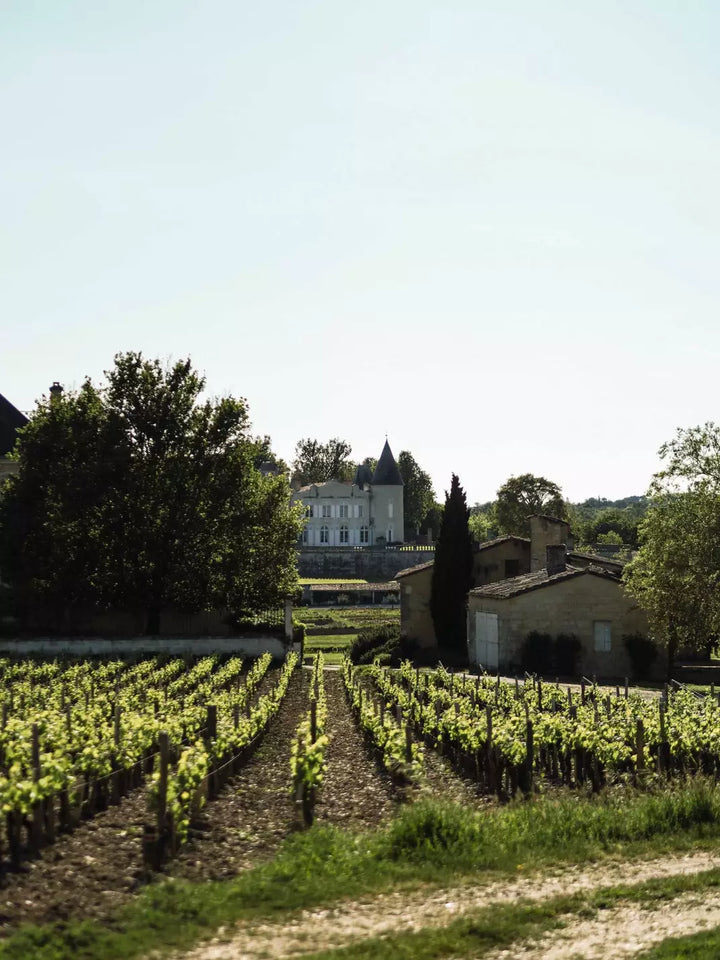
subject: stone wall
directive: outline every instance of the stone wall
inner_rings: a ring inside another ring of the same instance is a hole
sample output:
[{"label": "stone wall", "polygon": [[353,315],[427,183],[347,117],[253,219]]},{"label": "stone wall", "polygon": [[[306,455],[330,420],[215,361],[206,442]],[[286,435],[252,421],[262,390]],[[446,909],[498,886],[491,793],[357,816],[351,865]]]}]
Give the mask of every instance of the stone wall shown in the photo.
[{"label": "stone wall", "polygon": [[[622,640],[622,635],[636,633],[647,634],[647,622],[643,613],[617,582],[587,574],[504,599],[470,595],[468,606],[468,643],[472,663],[475,651],[476,612],[497,614],[500,669],[517,669],[521,659],[521,645],[529,632],[537,631],[555,636],[561,633],[574,634],[582,644],[580,671],[587,676],[614,678],[632,676],[632,667]],[[611,649],[600,653],[594,649],[594,621],[603,621],[611,623]],[[655,665],[655,671],[663,669],[659,658]]]},{"label": "stone wall", "polygon": [[350,579],[356,578],[379,582],[384,582],[393,579],[399,571],[432,560],[434,556],[434,550],[403,550],[388,548],[378,548],[356,549],[344,547],[313,547],[298,550],[298,568],[300,577],[308,577]]},{"label": "stone wall", "polygon": [[214,653],[239,655],[255,659],[267,651],[276,659],[285,659],[289,650],[293,648],[281,638],[269,636],[222,637],[137,637],[127,638],[99,637],[41,638],[0,640],[0,653],[19,657],[68,655],[80,657],[91,656],[127,656],[164,654],[178,656],[187,654],[204,656]]}]

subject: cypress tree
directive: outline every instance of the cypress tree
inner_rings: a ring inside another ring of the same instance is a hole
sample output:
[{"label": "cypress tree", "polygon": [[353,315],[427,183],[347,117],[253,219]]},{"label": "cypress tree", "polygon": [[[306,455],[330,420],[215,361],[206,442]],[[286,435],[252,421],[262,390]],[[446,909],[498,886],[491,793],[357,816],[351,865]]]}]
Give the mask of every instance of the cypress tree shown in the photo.
[{"label": "cypress tree", "polygon": [[468,521],[469,515],[465,492],[461,486],[457,475],[452,474],[450,493],[446,492],[445,505],[436,548],[431,587],[430,609],[439,651],[451,662],[467,662],[466,623],[467,595],[472,583],[473,550]]}]

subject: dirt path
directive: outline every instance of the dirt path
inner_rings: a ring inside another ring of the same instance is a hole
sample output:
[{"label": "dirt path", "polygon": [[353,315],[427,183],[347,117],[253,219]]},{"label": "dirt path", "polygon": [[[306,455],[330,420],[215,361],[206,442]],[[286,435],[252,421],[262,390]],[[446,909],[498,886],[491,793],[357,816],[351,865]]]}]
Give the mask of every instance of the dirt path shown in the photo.
[{"label": "dirt path", "polygon": [[276,716],[256,753],[245,766],[225,787],[218,798],[206,806],[201,817],[202,829],[165,870],[168,875],[194,880],[227,879],[269,857],[293,828],[295,812],[290,793],[290,751],[293,734],[307,705],[306,678],[298,669],[291,679],[285,696]]},{"label": "dirt path", "polygon": [[328,767],[325,781],[319,794],[316,815],[319,822],[331,822],[341,827],[371,829],[392,816],[396,806],[395,791],[388,775],[378,766],[353,718],[345,692],[343,679],[340,672],[325,670],[324,679],[328,709],[327,729],[330,739],[327,754]]},{"label": "dirt path", "polygon": [[487,960],[570,960],[581,956],[585,960],[612,960],[612,958],[633,956],[669,938],[693,934],[720,926],[720,893],[713,891],[703,894],[685,894],[654,907],[633,904],[610,910],[603,910],[602,915],[590,920],[571,919],[563,929],[546,935],[533,942],[485,955]]},{"label": "dirt path", "polygon": [[[340,947],[359,940],[405,931],[416,931],[426,926],[441,926],[466,913],[522,898],[541,900],[628,882],[629,875],[637,885],[649,879],[701,872],[720,866],[720,853],[702,853],[629,863],[616,862],[560,868],[552,875],[530,876],[511,881],[496,881],[479,886],[477,877],[464,885],[440,889],[386,894],[365,900],[339,904],[335,907],[305,912],[290,922],[274,924],[250,924],[235,931],[229,941],[213,940],[184,955],[182,960],[257,960],[268,957],[293,957],[320,950]],[[521,956],[520,946],[496,955],[497,959]],[[663,904],[658,913],[658,923],[663,913],[669,913],[668,904]],[[528,954],[528,958],[545,957],[551,954]],[[592,957],[597,955],[575,951],[576,955]],[[673,934],[672,926],[659,939]],[[642,908],[628,907],[628,911],[636,910],[644,915]],[[611,913],[603,910],[603,924]],[[595,931],[589,931],[587,935],[590,942]],[[623,954],[596,954],[609,957]],[[556,956],[573,956],[569,953]]]}]

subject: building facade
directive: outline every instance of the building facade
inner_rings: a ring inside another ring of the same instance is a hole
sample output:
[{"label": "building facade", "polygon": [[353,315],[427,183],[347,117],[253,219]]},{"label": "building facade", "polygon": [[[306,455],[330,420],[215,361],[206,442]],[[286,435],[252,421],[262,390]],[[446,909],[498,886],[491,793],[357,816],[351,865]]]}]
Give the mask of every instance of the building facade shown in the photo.
[{"label": "building facade", "polygon": [[302,545],[309,547],[364,547],[385,545],[402,541],[404,528],[403,495],[403,481],[387,440],[375,470],[371,475],[367,468],[359,466],[353,483],[345,483],[335,480],[305,486],[293,492],[292,501],[302,505],[305,521],[302,536]]}]

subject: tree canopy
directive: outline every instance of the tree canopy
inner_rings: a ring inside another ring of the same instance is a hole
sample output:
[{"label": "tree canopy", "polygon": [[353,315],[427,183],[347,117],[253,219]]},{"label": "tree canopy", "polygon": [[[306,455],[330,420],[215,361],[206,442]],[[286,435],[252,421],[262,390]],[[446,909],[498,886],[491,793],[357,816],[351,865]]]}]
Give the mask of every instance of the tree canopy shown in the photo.
[{"label": "tree canopy", "polygon": [[313,483],[322,483],[333,479],[345,482],[352,480],[356,469],[356,464],[350,460],[352,449],[349,443],[339,438],[333,438],[324,443],[308,437],[297,442],[293,463],[291,479],[293,486],[298,487]]},{"label": "tree canopy", "polygon": [[653,478],[650,489],[650,508],[640,526],[640,549],[624,572],[627,590],[646,611],[652,635],[666,645],[670,665],[679,647],[703,651],[720,633],[720,461],[720,429],[712,422],[703,426],[678,430],[674,439],[660,448],[659,454],[665,465]]},{"label": "tree canopy", "polygon": [[563,499],[560,487],[552,481],[528,473],[515,477],[511,477],[498,489],[496,505],[496,518],[499,531],[504,534],[530,537],[530,516],[534,514],[546,514],[559,519],[567,519],[567,507]]},{"label": "tree canopy", "polygon": [[430,609],[439,651],[453,662],[467,662],[466,622],[467,595],[472,583],[473,547],[468,524],[469,512],[464,491],[456,474],[452,474],[451,489],[446,494],[441,526],[436,545],[431,586]]},{"label": "tree canopy", "polygon": [[0,564],[26,614],[42,611],[48,625],[61,629],[71,627],[75,610],[87,604],[145,612],[147,632],[158,632],[160,613],[171,604],[190,612],[222,606],[238,612],[260,611],[278,604],[296,585],[294,548],[301,524],[289,503],[284,475],[263,476],[255,466],[265,441],[252,438],[246,402],[230,398],[200,401],[205,382],[187,359],[166,367],[137,353],[118,354],[102,388],[87,380],[79,390],[41,402],[19,440],[19,473],[9,480],[0,502]]},{"label": "tree canopy", "polygon": [[410,539],[418,534],[422,523],[435,501],[435,496],[431,479],[428,473],[422,469],[409,451],[401,451],[398,457],[398,468],[404,484],[403,493],[403,501],[405,536],[406,540]]}]

